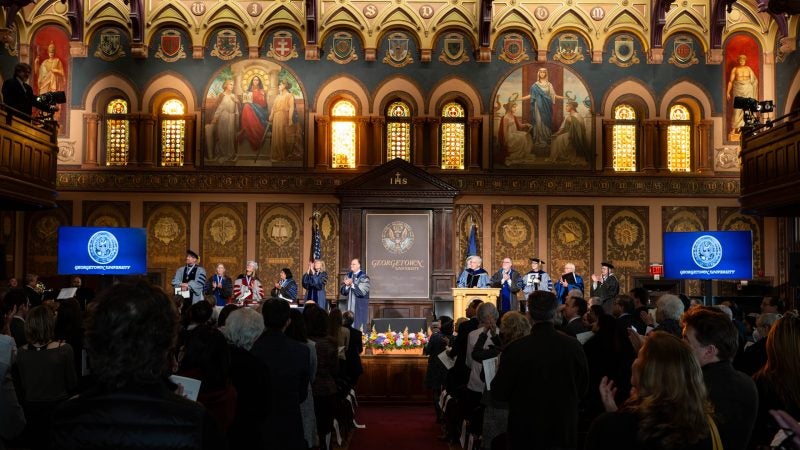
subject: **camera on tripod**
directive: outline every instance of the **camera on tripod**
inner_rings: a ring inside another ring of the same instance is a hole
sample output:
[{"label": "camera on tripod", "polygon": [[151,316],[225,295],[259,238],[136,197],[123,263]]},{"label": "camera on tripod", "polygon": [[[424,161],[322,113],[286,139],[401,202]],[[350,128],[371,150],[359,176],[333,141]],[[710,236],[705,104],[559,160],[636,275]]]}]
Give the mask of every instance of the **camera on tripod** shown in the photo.
[{"label": "camera on tripod", "polygon": [[757,125],[759,121],[755,114],[770,113],[774,111],[774,101],[770,100],[763,101],[759,101],[753,98],[735,96],[733,103],[733,108],[743,110],[744,114],[744,127],[751,127]]},{"label": "camera on tripod", "polygon": [[41,94],[35,98],[37,108],[40,110],[40,119],[46,121],[54,121],[54,114],[58,109],[56,105],[66,103],[66,95],[64,91],[52,91]]}]

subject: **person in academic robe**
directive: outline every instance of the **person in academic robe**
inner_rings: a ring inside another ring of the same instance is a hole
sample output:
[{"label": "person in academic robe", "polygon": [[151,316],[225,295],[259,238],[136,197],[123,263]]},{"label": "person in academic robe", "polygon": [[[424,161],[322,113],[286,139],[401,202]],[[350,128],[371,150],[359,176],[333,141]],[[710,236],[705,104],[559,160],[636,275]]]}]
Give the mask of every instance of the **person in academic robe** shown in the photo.
[{"label": "person in academic robe", "polygon": [[306,290],[305,301],[313,301],[324,310],[328,310],[327,305],[325,287],[328,277],[326,270],[324,261],[319,258],[309,263],[308,271],[302,276],[302,287]]},{"label": "person in academic robe", "polygon": [[274,286],[271,292],[272,297],[277,297],[292,302],[296,302],[298,289],[297,284],[293,278],[292,271],[288,268],[283,268],[279,274],[279,280],[274,283]]},{"label": "person in academic robe", "polygon": [[222,264],[217,264],[215,274],[207,279],[205,290],[205,294],[214,296],[216,306],[224,306],[229,302],[231,297],[233,294],[233,283],[230,277],[227,275],[225,266]]},{"label": "person in academic robe", "polygon": [[584,293],[584,289],[583,278],[575,272],[575,264],[569,262],[564,265],[564,272],[555,284],[555,293],[561,304],[565,303],[569,292],[573,289],[578,289],[582,293]]},{"label": "person in academic robe", "polygon": [[517,294],[520,290],[520,273],[512,268],[513,264],[511,258],[504,258],[502,262],[502,268],[493,275],[490,280],[491,287],[496,288],[500,288],[500,297],[498,300],[498,310],[501,315],[511,310],[518,311],[519,309]]},{"label": "person in academic robe", "polygon": [[257,302],[264,298],[264,290],[262,285],[256,274],[258,267],[258,263],[254,261],[248,261],[244,273],[238,276],[234,283],[233,292],[234,299],[239,303],[246,302]]},{"label": "person in academic robe", "polygon": [[354,319],[353,328],[360,330],[366,330],[369,322],[369,312],[368,308],[369,300],[370,280],[366,273],[362,271],[360,261],[356,258],[351,261],[351,269],[346,275],[340,288],[340,294],[346,298],[339,302],[339,309],[343,311],[352,311],[354,315]]},{"label": "person in academic robe", "polygon": [[199,254],[187,248],[186,255],[186,264],[182,267],[178,268],[172,281],[172,286],[193,304],[203,300],[203,294],[206,278],[206,274],[205,269],[198,264],[199,258]]},{"label": "person in academic robe", "polygon": [[619,293],[619,283],[613,272],[614,267],[612,263],[604,260],[601,264],[601,275],[592,274],[592,285],[590,291],[590,297],[598,297],[602,300],[603,308],[610,314],[613,304],[613,300]]},{"label": "person in academic robe", "polygon": [[467,267],[460,275],[457,281],[457,288],[487,288],[490,284],[490,279],[488,274],[482,267],[482,258],[478,256],[470,256],[467,260]]},{"label": "person in academic robe", "polygon": [[[537,257],[533,257],[529,259],[531,266],[531,270],[519,278],[518,284],[524,295],[525,300],[528,295],[535,291],[542,291],[553,292],[553,283],[548,273],[541,268],[546,262]],[[521,304],[521,308],[524,313],[525,305],[524,300]]]}]

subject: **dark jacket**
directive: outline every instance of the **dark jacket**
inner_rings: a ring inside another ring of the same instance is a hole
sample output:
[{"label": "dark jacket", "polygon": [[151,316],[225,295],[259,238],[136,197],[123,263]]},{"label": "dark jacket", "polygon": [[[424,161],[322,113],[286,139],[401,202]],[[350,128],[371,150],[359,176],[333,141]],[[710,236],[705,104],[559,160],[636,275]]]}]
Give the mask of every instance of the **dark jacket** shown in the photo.
[{"label": "dark jacket", "polygon": [[38,103],[30,85],[26,83],[21,84],[19,78],[13,77],[3,82],[2,89],[3,103],[31,117],[34,106],[45,108],[45,106]]},{"label": "dark jacket", "polygon": [[533,325],[530,335],[514,341],[505,348],[500,356],[499,367],[491,386],[491,392],[494,399],[510,403],[508,427],[512,450],[533,450],[559,448],[576,448],[577,441],[578,403],[587,391],[589,374],[586,357],[580,343],[574,338],[556,330],[552,322],[538,322]]},{"label": "dark jacket", "polygon": [[347,348],[345,352],[346,359],[345,364],[345,372],[351,386],[354,387],[358,379],[363,372],[363,368],[360,355],[363,350],[363,332],[352,327],[348,327],[350,335]]},{"label": "dark jacket", "polygon": [[707,388],[710,400],[714,406],[714,417],[717,424],[724,449],[729,450],[745,450],[755,423],[756,415],[758,408],[758,394],[755,384],[751,378],[745,374],[734,369],[731,363],[727,361],[722,361],[703,365],[702,370],[705,384]]},{"label": "dark jacket", "polygon": [[[632,412],[622,411],[604,413],[593,422],[587,436],[585,450],[604,450],[608,449],[621,450],[668,450],[657,442],[639,442],[637,436],[639,429],[639,417]],[[689,446],[683,447],[679,450],[712,450],[712,441],[709,437]]]},{"label": "dark jacket", "polygon": [[202,405],[179,396],[172,392],[166,384],[131,387],[115,392],[109,392],[99,388],[93,389],[61,404],[54,412],[52,448],[61,449],[219,449],[227,448],[224,438],[214,419]]}]

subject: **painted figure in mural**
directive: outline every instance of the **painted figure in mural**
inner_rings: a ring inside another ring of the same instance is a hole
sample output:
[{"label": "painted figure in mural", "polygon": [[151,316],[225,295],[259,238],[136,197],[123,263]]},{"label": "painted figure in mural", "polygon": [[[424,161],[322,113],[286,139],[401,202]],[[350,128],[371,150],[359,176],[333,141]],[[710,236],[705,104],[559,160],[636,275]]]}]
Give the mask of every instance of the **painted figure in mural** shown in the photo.
[{"label": "painted figure in mural", "polygon": [[272,109],[270,113],[269,119],[272,125],[272,135],[271,148],[272,160],[277,161],[281,161],[285,160],[292,143],[290,136],[292,129],[292,123],[295,106],[295,100],[294,95],[290,92],[291,86],[290,82],[285,79],[280,79],[278,86],[278,93],[273,102]]},{"label": "painted figure in mural", "polygon": [[590,161],[590,147],[588,143],[586,128],[582,120],[577,111],[578,103],[574,101],[568,101],[566,104],[566,113],[560,129],[553,136],[550,160],[554,162],[582,160]]},{"label": "painted figure in mural", "polygon": [[537,81],[531,85],[529,95],[522,97],[521,100],[530,100],[531,104],[531,114],[533,125],[531,132],[537,154],[542,154],[546,156],[550,148],[552,130],[553,114],[553,105],[557,99],[563,99],[564,97],[556,94],[554,87],[549,81],[549,74],[547,68],[541,67],[537,73]]},{"label": "painted figure in mural", "polygon": [[253,150],[257,152],[263,143],[266,136],[268,122],[267,105],[267,98],[263,83],[259,76],[254,76],[250,82],[247,91],[243,97],[243,107],[241,115],[240,131],[239,133],[240,139],[246,139],[250,144]]},{"label": "painted figure in mural", "polygon": [[65,88],[65,72],[61,60],[55,55],[56,51],[55,43],[51,42],[47,48],[48,57],[40,64],[38,54],[34,62],[35,77],[37,76],[39,95],[46,92],[63,91]]},{"label": "painted figure in mural", "polygon": [[518,95],[514,94],[502,107],[506,113],[501,117],[498,132],[498,141],[500,146],[504,149],[506,157],[504,163],[507,166],[534,162],[534,142],[529,130],[533,129],[531,124],[523,123],[520,118],[516,115],[517,107],[517,100]]},{"label": "painted figure in mural", "polygon": [[[736,97],[741,97],[757,99],[758,91],[758,80],[753,70],[746,64],[747,60],[746,55],[742,54],[737,58],[738,64],[732,68],[727,87],[727,100],[731,101]],[[736,133],[744,124],[744,111],[741,109],[734,109],[731,121],[731,132]]]},{"label": "painted figure in mural", "polygon": [[222,162],[227,161],[234,161],[236,158],[236,141],[237,129],[239,122],[239,101],[237,97],[233,92],[233,88],[234,84],[233,80],[226,80],[223,85],[223,91],[218,95],[216,107],[211,123],[214,130],[214,146],[212,155],[212,159]]}]

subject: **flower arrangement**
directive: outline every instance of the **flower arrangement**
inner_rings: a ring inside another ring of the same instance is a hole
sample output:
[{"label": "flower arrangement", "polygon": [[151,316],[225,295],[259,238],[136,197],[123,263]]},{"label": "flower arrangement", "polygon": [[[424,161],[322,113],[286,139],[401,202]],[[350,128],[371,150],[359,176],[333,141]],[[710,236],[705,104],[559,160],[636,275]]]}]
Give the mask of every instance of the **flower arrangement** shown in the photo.
[{"label": "flower arrangement", "polygon": [[429,338],[422,329],[418,333],[409,332],[407,326],[403,332],[396,332],[391,330],[390,326],[385,333],[378,333],[373,325],[372,331],[368,334],[364,333],[362,339],[364,346],[368,348],[383,350],[405,350],[422,349],[427,343]]}]

